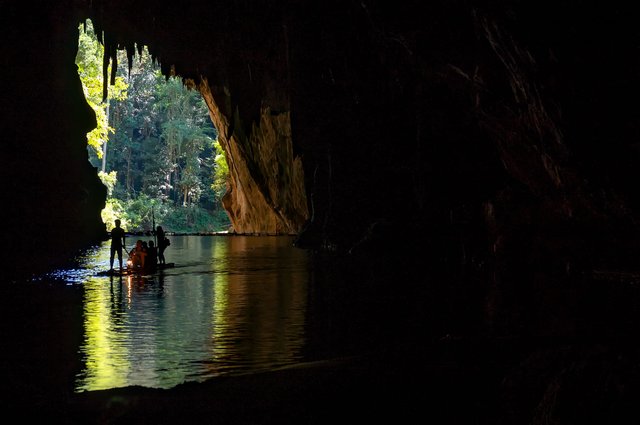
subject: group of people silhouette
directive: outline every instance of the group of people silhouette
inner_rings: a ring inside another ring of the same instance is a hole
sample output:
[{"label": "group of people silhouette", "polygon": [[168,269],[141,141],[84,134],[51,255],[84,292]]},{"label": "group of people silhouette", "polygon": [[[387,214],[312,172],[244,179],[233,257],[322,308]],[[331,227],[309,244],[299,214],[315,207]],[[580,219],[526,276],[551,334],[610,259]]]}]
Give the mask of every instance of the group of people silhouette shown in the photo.
[{"label": "group of people silhouette", "polygon": [[[147,241],[137,240],[135,246],[128,252],[131,269],[138,270],[153,271],[160,265],[166,264],[164,254],[164,252],[169,244],[162,226],[158,226],[155,230],[155,235],[158,242],[157,247],[153,240]],[[115,226],[111,231],[110,267],[110,271],[113,271],[113,267],[115,256],[117,255],[121,273],[123,270],[123,252],[126,248],[125,232],[121,225],[121,220],[115,219]]]}]

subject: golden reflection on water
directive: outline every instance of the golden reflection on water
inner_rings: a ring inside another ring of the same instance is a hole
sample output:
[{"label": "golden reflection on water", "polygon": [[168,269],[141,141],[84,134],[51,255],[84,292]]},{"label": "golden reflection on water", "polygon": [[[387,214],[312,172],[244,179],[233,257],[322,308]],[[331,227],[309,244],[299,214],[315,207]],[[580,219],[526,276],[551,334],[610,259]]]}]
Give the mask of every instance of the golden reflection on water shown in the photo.
[{"label": "golden reflection on water", "polygon": [[[269,259],[269,268],[265,270],[256,269],[255,264],[248,262],[246,256],[229,255],[229,251],[236,252],[251,252],[252,239],[233,238],[228,245],[218,245],[213,251],[213,265],[224,265],[224,269],[232,272],[216,274],[212,304],[212,342],[213,352],[211,366],[217,373],[243,362],[257,369],[266,369],[280,365],[293,363],[300,358],[304,336],[304,324],[306,309],[306,283],[306,270],[289,270],[286,258],[275,256]],[[278,240],[266,240],[272,244],[271,248],[276,252]],[[236,270],[244,270],[246,273],[235,273]],[[242,359],[237,359],[240,351],[243,355]]]},{"label": "golden reflection on water", "polygon": [[77,389],[81,391],[88,389],[103,389],[126,386],[126,371],[131,367],[128,358],[126,345],[122,343],[122,330],[115,328],[112,317],[113,298],[106,292],[98,289],[105,284],[103,280],[89,279],[85,284],[84,314],[85,322],[85,345],[92,348],[87,351],[86,366],[86,384]]},{"label": "golden reflection on water", "polygon": [[160,388],[169,388],[186,381],[199,381],[222,374],[254,372],[301,361],[305,337],[306,292],[308,275],[306,253],[290,247],[285,238],[230,237],[218,238],[196,237],[173,237],[170,261],[176,261],[177,267],[147,278],[90,278],[84,284],[84,318],[85,338],[80,350],[85,366],[77,378],[76,391],[95,390],[135,385]]},{"label": "golden reflection on water", "polygon": [[[222,341],[225,335],[229,334],[229,326],[227,313],[229,309],[228,291],[229,283],[229,274],[219,274],[214,285],[213,297],[211,301],[213,307],[211,320],[212,326],[211,341],[213,361],[210,366],[214,371],[219,361],[229,356],[229,349],[222,343],[216,345],[217,341]],[[227,259],[228,248],[227,245],[217,244],[212,251],[213,256],[213,260],[212,264],[220,264]]]}]

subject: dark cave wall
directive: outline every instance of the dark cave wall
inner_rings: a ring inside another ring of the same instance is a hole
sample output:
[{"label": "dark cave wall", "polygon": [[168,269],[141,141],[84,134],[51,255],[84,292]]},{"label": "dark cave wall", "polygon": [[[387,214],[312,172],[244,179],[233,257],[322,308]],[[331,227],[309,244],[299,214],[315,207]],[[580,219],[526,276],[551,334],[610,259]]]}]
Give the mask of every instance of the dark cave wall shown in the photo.
[{"label": "dark cave wall", "polygon": [[[219,141],[224,151],[229,168],[230,176],[222,203],[231,221],[233,231],[242,234],[297,234],[308,217],[303,168],[301,157],[293,155],[291,132],[290,110],[274,110],[265,104],[261,109],[259,121],[253,123],[250,135],[236,130],[239,125],[229,122],[227,117],[221,112],[220,99],[229,99],[224,87],[210,87],[206,79],[199,84],[199,89],[209,108],[212,120],[221,135]],[[239,119],[235,112],[231,118]]]},{"label": "dark cave wall", "polygon": [[[412,232],[430,256],[459,256],[456,261],[493,260],[497,244],[507,244],[508,261],[520,274],[542,268],[593,267],[625,263],[633,258],[637,201],[633,183],[638,173],[633,103],[637,59],[630,54],[638,37],[627,12],[613,8],[604,11],[575,2],[552,5],[517,2],[434,2],[419,9],[401,8],[386,2],[355,3],[321,6],[298,19],[292,56],[299,72],[294,72],[294,87],[304,91],[292,101],[294,138],[305,147],[307,185],[323,220],[316,220],[316,230],[346,249],[371,236],[366,229],[379,228],[378,232],[402,232],[410,241]],[[329,113],[333,133],[330,139],[323,137],[322,124]],[[457,242],[461,230],[466,247]],[[359,217],[357,225],[347,217]],[[340,17],[322,20],[318,16]]]},{"label": "dark cave wall", "polygon": [[2,23],[4,29],[2,55],[4,62],[1,94],[2,138],[0,175],[4,183],[0,195],[2,202],[3,243],[4,263],[10,272],[14,267],[27,272],[36,272],[71,256],[81,246],[104,237],[105,228],[100,219],[100,210],[104,205],[106,190],[89,164],[85,145],[87,132],[95,126],[93,112],[84,100],[81,84],[74,66],[78,31],[69,23],[74,22],[73,10],[64,4],[44,5],[27,9],[28,5],[11,2],[3,7]]},{"label": "dark cave wall", "polygon": [[[101,232],[98,214],[104,192],[85,162],[84,134],[93,122],[72,66],[77,23],[88,16],[104,31],[108,46],[132,47],[134,42],[148,45],[167,73],[174,72],[199,84],[210,84],[210,106],[215,103],[226,136],[252,180],[238,180],[229,209],[248,231],[300,232],[298,244],[357,254],[401,244],[419,249],[397,250],[389,258],[405,255],[434,263],[445,270],[495,268],[496,285],[509,285],[517,274],[561,273],[598,264],[620,265],[634,256],[637,162],[637,119],[632,104],[637,90],[637,59],[631,54],[638,37],[627,11],[570,3],[549,6],[524,2],[407,2],[403,8],[389,1],[351,2],[244,1],[171,3],[159,9],[152,1],[75,1],[56,6],[41,5],[22,26],[11,23],[31,12],[17,1],[2,15],[9,32],[3,43],[3,55],[11,65],[3,90],[3,158],[4,200],[16,208],[3,212],[12,241],[29,228],[28,239],[55,240],[63,233],[88,239]],[[287,148],[270,150],[280,161],[275,168],[260,144],[269,137]],[[239,208],[238,186],[256,189],[242,201],[254,209]]]}]

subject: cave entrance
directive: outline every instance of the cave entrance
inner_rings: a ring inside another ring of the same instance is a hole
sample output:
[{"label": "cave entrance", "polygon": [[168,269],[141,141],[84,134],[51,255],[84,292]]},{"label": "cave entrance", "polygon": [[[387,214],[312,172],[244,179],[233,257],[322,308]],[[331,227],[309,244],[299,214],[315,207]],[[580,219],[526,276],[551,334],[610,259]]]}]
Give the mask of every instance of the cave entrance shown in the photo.
[{"label": "cave entrance", "polygon": [[[104,99],[104,84],[110,69],[105,73],[103,67],[104,47],[95,33],[90,19],[80,25],[76,61],[86,100],[95,112],[98,126],[86,135],[89,160],[108,190],[107,204],[101,215],[107,227],[117,218],[121,219],[124,229],[130,232],[150,231],[154,223],[161,223],[169,231],[194,233],[226,231],[231,223],[220,201],[226,190],[228,171],[225,155],[218,142],[218,133],[210,118],[206,104],[198,91],[191,88],[178,76],[164,77],[157,62],[150,54],[145,46],[138,46],[129,67],[118,67],[115,78],[111,78],[108,94]],[[121,49],[118,53],[118,63],[128,63],[127,52]]]}]

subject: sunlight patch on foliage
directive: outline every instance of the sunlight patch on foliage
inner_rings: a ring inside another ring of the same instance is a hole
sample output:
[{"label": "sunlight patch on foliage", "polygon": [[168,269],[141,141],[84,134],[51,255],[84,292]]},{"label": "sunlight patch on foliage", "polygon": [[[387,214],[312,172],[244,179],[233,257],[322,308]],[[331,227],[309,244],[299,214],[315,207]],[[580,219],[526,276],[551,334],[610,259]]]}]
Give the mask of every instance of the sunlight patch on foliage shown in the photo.
[{"label": "sunlight patch on foliage", "polygon": [[214,172],[214,180],[212,187],[217,199],[220,201],[225,194],[228,188],[229,172],[226,155],[219,143],[218,139],[214,140],[215,158],[214,160],[216,165]]},{"label": "sunlight patch on foliage", "polygon": [[108,195],[109,199],[112,195],[115,187],[117,183],[117,171],[112,171],[108,173],[102,171],[98,171],[98,176],[103,184],[107,187]]},{"label": "sunlight patch on foliage", "polygon": [[129,223],[125,209],[121,201],[115,198],[107,198],[105,208],[101,212],[101,216],[102,220],[106,225],[109,231],[114,225],[116,219],[121,219],[121,226],[125,231],[129,231],[130,227]]}]

